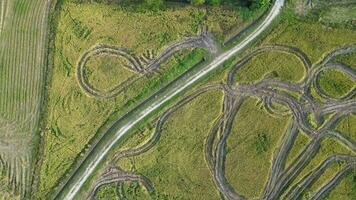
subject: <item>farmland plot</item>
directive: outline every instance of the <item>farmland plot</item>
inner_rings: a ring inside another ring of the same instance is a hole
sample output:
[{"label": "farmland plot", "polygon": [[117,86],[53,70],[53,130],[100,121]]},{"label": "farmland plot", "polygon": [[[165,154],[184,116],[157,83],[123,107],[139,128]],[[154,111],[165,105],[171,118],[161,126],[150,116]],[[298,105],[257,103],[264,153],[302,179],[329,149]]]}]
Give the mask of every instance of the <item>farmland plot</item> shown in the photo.
[{"label": "farmland plot", "polygon": [[44,80],[45,68],[47,17],[50,1],[46,0],[1,0],[0,3],[0,160],[1,184],[0,197],[7,199],[13,198],[12,192],[19,196],[29,195],[32,179],[32,165],[35,161],[36,144],[38,140],[38,125],[42,99],[42,92]]}]

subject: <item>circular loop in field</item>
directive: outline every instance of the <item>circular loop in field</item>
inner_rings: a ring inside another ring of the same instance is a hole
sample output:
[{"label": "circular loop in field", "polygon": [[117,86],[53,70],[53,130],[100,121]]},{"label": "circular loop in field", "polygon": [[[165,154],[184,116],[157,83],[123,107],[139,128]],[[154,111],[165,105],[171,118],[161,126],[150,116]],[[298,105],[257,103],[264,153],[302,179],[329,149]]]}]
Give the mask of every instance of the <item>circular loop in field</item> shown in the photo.
[{"label": "circular loop in field", "polygon": [[85,73],[86,66],[90,59],[96,56],[115,56],[125,58],[128,64],[128,65],[124,66],[128,69],[138,74],[143,73],[143,69],[139,61],[124,48],[119,48],[107,45],[100,44],[95,46],[83,54],[78,64],[77,73],[77,77],[79,84],[84,91],[88,94],[97,98],[109,98],[113,97],[117,95],[121,92],[129,85],[136,81],[140,76],[132,76],[128,78],[124,81],[119,84],[108,90],[103,90],[96,88],[90,84],[88,78]]},{"label": "circular loop in field", "polygon": [[[302,62],[304,69],[304,74],[302,78],[303,80],[299,80],[298,82],[302,82],[304,81],[305,77],[305,74],[308,73],[308,72],[311,67],[311,63],[308,57],[300,50],[296,48],[287,46],[279,45],[275,45],[271,46],[265,46],[259,47],[257,48],[247,55],[234,65],[228,75],[228,80],[227,78],[228,85],[232,86],[235,82],[235,77],[237,73],[238,70],[246,64],[257,56],[270,52],[279,52],[289,54],[296,57],[298,60]],[[257,81],[259,80],[254,80]]]}]

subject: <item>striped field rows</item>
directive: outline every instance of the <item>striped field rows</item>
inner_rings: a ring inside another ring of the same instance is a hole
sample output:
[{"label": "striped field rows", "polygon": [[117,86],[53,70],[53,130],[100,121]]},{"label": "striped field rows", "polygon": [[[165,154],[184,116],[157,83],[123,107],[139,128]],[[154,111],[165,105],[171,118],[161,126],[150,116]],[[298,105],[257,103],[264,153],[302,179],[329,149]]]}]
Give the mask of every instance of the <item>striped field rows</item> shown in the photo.
[{"label": "striped field rows", "polygon": [[35,148],[32,144],[34,139],[38,134],[39,111],[41,107],[41,103],[45,72],[46,41],[48,12],[50,2],[47,0],[1,0],[0,5],[0,161],[0,172],[5,175],[2,179],[6,179],[11,189],[21,195],[25,195],[28,191],[29,186],[31,182],[31,164],[34,159],[32,156]]}]

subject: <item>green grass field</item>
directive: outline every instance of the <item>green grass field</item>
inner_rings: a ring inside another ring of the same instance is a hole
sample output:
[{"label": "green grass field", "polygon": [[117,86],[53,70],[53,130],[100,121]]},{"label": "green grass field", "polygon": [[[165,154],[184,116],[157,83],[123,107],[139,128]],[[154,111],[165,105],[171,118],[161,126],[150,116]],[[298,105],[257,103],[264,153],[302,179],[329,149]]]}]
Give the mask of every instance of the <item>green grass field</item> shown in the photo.
[{"label": "green grass field", "polygon": [[296,82],[300,81],[304,77],[305,73],[305,69],[301,61],[294,56],[290,54],[278,52],[267,52],[258,55],[254,57],[243,66],[235,75],[234,80],[239,83],[247,83],[256,82],[263,79],[268,78],[272,78],[285,81]]},{"label": "green grass field", "polygon": [[[115,98],[104,100],[98,100],[89,97],[82,92],[76,80],[76,65],[82,53],[95,44],[103,43],[125,48],[137,56],[150,51],[157,55],[170,44],[185,37],[197,35],[202,25],[206,24],[211,27],[214,35],[221,37],[231,29],[242,23],[236,12],[219,8],[215,8],[208,12],[203,8],[199,7],[175,5],[169,6],[162,10],[150,11],[137,5],[125,6],[110,6],[105,4],[91,3],[76,4],[68,0],[64,0],[59,14],[56,32],[54,56],[53,77],[49,86],[49,95],[46,119],[44,150],[42,165],[40,171],[39,189],[36,195],[37,198],[47,198],[54,186],[58,184],[90,140],[104,123],[111,124],[110,119],[114,120],[129,110],[135,105],[147,97],[197,63],[206,56],[206,52],[200,49],[192,50],[185,50],[178,52],[163,64],[160,73],[143,78],[131,85]],[[96,56],[88,62],[85,71],[90,84],[101,89],[110,89],[134,74],[123,67],[122,59],[108,56]]]},{"label": "green grass field", "polygon": [[338,56],[332,61],[336,62],[343,63],[352,68],[352,69],[356,69],[356,60],[354,59],[356,55],[356,53],[350,53],[352,54]]},{"label": "green grass field", "polygon": [[330,193],[326,198],[326,200],[338,200],[351,199],[355,199],[356,197],[356,189],[355,176],[356,176],[355,172],[352,172],[352,173],[345,177]]},{"label": "green grass field", "polygon": [[262,44],[285,44],[291,46],[297,47],[301,50],[307,55],[308,55],[312,63],[315,63],[321,59],[324,54],[330,51],[339,46],[345,45],[353,43],[356,39],[355,31],[345,28],[336,28],[328,27],[314,21],[310,20],[300,20],[292,17],[292,19],[287,19],[277,27],[274,29],[273,34],[269,34]]},{"label": "green grass field", "polygon": [[321,88],[324,92],[327,95],[335,98],[339,98],[344,96],[348,94],[351,90],[355,88],[356,84],[356,82],[351,79],[348,75],[342,72],[335,70],[325,70],[320,74],[320,78],[319,83]]},{"label": "green grass field", "polygon": [[342,134],[348,137],[353,138],[355,139],[356,137],[356,118],[355,114],[350,114],[352,115],[347,116],[340,121],[336,128],[336,130],[340,132]]},{"label": "green grass field", "polygon": [[[166,123],[163,128],[160,139],[154,147],[141,155],[131,158],[125,159],[120,162],[120,166],[124,166],[126,170],[131,170],[146,175],[152,182],[155,190],[150,198],[154,199],[158,198],[169,199],[218,199],[218,192],[214,189],[214,184],[204,158],[204,142],[210,127],[219,114],[222,101],[222,93],[217,91],[211,91],[200,96],[186,105],[171,116]],[[130,195],[125,198],[132,199],[142,199],[149,198],[144,191],[140,190]]]},{"label": "green grass field", "polygon": [[[346,148],[338,142],[333,139],[329,138],[326,138],[322,143],[320,148],[315,156],[311,161],[303,170],[300,175],[299,174],[293,183],[297,183],[299,180],[310,172],[316,167],[323,161],[330,156],[339,153],[344,154],[348,154],[355,155],[350,150]],[[318,178],[316,182],[312,184],[312,185],[308,190],[303,193],[304,198],[306,199],[321,186],[334,176],[337,171],[341,170],[344,165],[340,163],[333,163],[325,172]],[[301,150],[301,149],[304,145],[302,146],[295,144],[292,149],[292,151],[296,151],[297,149]],[[345,191],[347,192],[350,188],[347,188]],[[302,142],[305,144],[308,142]]]},{"label": "green grass field", "polygon": [[[273,153],[288,124],[289,117],[269,115],[265,110],[256,105],[256,99],[247,99],[238,113],[233,126],[233,131],[228,139],[227,154],[225,165],[225,174],[231,186],[249,198],[255,198],[259,196],[265,184],[269,171]],[[271,45],[276,44],[293,46],[302,50],[311,59],[312,63],[316,63],[329,51],[339,46],[352,43],[355,39],[355,31],[345,28],[330,28],[310,20],[302,20],[293,18],[288,20],[283,19],[281,24],[276,27],[274,31],[261,42],[262,45]],[[267,77],[275,71],[279,79],[294,82],[301,80],[305,74],[302,64],[291,55],[275,52],[268,52],[251,59],[235,76],[236,82],[253,82]],[[323,141],[321,147],[316,155],[296,179],[294,183],[307,174],[329,156],[338,153],[354,154],[334,139],[328,138]],[[329,195],[327,199],[353,199],[353,183],[354,176],[352,172]],[[344,166],[340,164],[333,164],[317,181],[309,190],[305,192],[303,198],[307,198]],[[288,166],[310,140],[305,134],[300,131],[288,156],[286,164]],[[350,138],[355,138],[355,132],[353,127],[355,116],[351,115],[342,119],[335,128]],[[124,183],[128,197],[135,199],[148,199],[152,198],[136,183]],[[184,120],[194,121],[195,117],[190,115],[192,111],[183,109],[186,113],[186,119],[178,121],[174,130],[167,129],[167,133],[176,133],[178,129],[184,131],[188,123]],[[321,75],[324,82],[332,85],[336,80],[340,84],[349,84],[348,80],[343,77],[333,75],[327,76]],[[160,164],[169,161],[168,157],[162,155],[158,157],[147,153],[137,157],[137,158],[150,160]],[[152,173],[137,170],[136,158],[125,159],[121,164],[128,169],[134,170],[146,175]],[[106,194],[115,196],[116,184],[105,186],[97,195],[104,199]],[[353,54],[346,56],[338,56],[336,60],[354,67],[355,60]],[[156,148],[168,148],[174,144],[166,144],[157,144]],[[171,171],[169,177],[179,175],[181,171]],[[154,168],[161,173],[166,173],[160,165]],[[147,137],[137,138],[129,141],[143,140]],[[330,92],[342,92],[339,90],[326,89]],[[215,78],[210,78],[216,82],[220,82]],[[328,120],[327,115],[323,120]],[[315,124],[315,128],[321,125]],[[161,192],[167,190],[162,188]]]},{"label": "green grass field", "polygon": [[121,59],[115,56],[97,56],[90,60],[89,61],[86,66],[86,74],[85,74],[88,78],[90,84],[97,88],[101,90],[109,90],[114,88],[114,86],[119,85],[130,77],[134,76],[136,73],[126,67],[123,67],[123,65],[128,65],[127,61],[121,58]]},{"label": "green grass field", "polygon": [[[40,170],[39,186],[36,199],[46,199],[52,194],[56,185],[65,179],[74,162],[89,148],[88,143],[94,136],[102,133],[100,128],[103,124],[107,125],[156,91],[205,57],[207,53],[201,49],[180,51],[163,64],[160,73],[140,79],[115,98],[99,100],[87,96],[80,88],[76,79],[76,66],[80,57],[87,49],[96,44],[103,43],[126,48],[138,56],[149,51],[158,54],[171,43],[185,37],[197,35],[202,25],[207,25],[219,42],[223,41],[239,26],[245,23],[235,11],[229,9],[171,5],[161,10],[150,11],[138,5],[114,6],[96,3],[88,3],[78,4],[68,0],[64,0],[59,14],[55,40],[54,61],[45,121],[43,158]],[[170,118],[165,125],[159,142],[150,150],[138,156],[122,160],[118,164],[125,169],[145,175],[153,182],[154,192],[149,194],[136,182],[123,182],[123,190],[127,199],[220,199],[219,195],[204,158],[204,141],[214,121],[220,115],[222,102],[221,92],[208,92],[183,107]],[[263,189],[269,172],[272,155],[290,120],[290,116],[271,115],[257,105],[256,99],[249,98],[244,102],[234,122],[233,131],[228,139],[225,172],[228,181],[237,191],[250,198],[257,198]],[[348,27],[328,27],[318,22],[299,19],[293,16],[281,19],[279,25],[275,26],[271,33],[261,40],[260,45],[286,45],[299,48],[311,59],[312,63],[316,63],[329,51],[339,46],[352,43],[356,40],[356,32]],[[284,81],[299,82],[305,75],[305,70],[300,61],[292,55],[278,52],[266,52],[253,58],[236,74],[235,79],[237,83],[248,83],[271,77]],[[85,74],[91,84],[97,88],[107,90],[137,73],[124,68],[125,61],[119,57],[107,56],[97,56],[87,63]],[[306,168],[297,180],[314,168],[327,156],[338,152],[351,153],[336,141],[328,139],[323,144],[317,155]],[[332,95],[339,95],[348,89],[349,85],[344,76],[333,74],[321,76],[321,85]],[[152,123],[134,134],[117,149],[131,148],[145,141],[153,131]],[[100,188],[97,195],[98,199],[117,199],[117,183]],[[307,137],[300,132],[289,155],[287,165],[308,142]],[[355,138],[353,125],[354,115],[341,121],[338,127],[345,135]],[[345,189],[345,184],[352,182],[352,175],[340,184],[330,198],[342,199],[350,191]],[[204,82],[225,82],[226,71],[215,75]],[[332,176],[340,166],[332,166],[319,181],[319,185]],[[352,56],[338,58],[338,61],[353,66],[356,61]]]},{"label": "green grass field", "polygon": [[290,117],[273,117],[267,113],[264,109],[257,106],[257,99],[249,98],[243,103],[234,120],[234,123],[231,134],[227,141],[226,168],[226,177],[230,184],[239,192],[248,198],[258,198],[261,194],[263,188],[267,180],[268,175],[271,162],[271,158],[274,151],[285,131],[288,125]]},{"label": "green grass field", "polygon": [[[300,49],[308,55],[312,62],[315,63],[320,60],[324,54],[336,47],[353,43],[355,40],[355,31],[348,28],[338,27],[328,27],[311,20],[299,20],[295,18],[292,20],[286,21],[280,25],[275,29],[274,34],[271,34],[261,43],[266,44],[284,44],[294,46]],[[354,82],[343,73],[335,70],[326,70],[320,76],[320,86],[328,95],[335,97],[339,97],[351,90],[354,86]],[[298,177],[296,181],[308,173],[325,159],[329,156],[338,153],[355,154],[333,139],[326,139],[322,144],[317,154]],[[329,195],[328,199],[353,199],[352,188],[352,173]],[[313,185],[310,190],[304,193],[304,198],[306,199],[330,178],[339,170],[341,169],[341,165],[335,164],[322,175]],[[337,129],[349,137],[355,139],[355,132],[352,126],[353,115],[341,120],[338,124]],[[287,165],[310,140],[300,132],[289,155]],[[346,64],[353,68],[355,67],[355,58],[352,53],[346,56],[338,56],[332,61],[341,62]],[[349,183],[351,187],[345,187],[345,183]]]}]

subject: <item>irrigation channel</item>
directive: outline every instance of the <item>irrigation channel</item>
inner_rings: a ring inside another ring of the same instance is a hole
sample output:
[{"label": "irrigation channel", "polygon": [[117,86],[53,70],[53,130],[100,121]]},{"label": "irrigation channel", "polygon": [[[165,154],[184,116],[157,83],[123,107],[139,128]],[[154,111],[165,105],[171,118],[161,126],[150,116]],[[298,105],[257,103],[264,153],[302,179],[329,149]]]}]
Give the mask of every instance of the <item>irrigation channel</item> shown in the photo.
[{"label": "irrigation channel", "polygon": [[[316,64],[312,64],[307,56],[301,51],[293,47],[283,46],[266,46],[258,47],[235,64],[230,71],[227,78],[227,84],[212,84],[201,87],[185,97],[162,114],[157,120],[153,134],[144,144],[135,148],[116,152],[106,172],[96,181],[87,199],[95,198],[95,194],[100,186],[114,182],[131,181],[138,181],[146,188],[148,192],[152,191],[153,186],[149,180],[142,175],[138,175],[132,172],[126,172],[114,164],[123,158],[136,156],[144,153],[150,149],[159,141],[163,126],[172,114],[186,104],[208,91],[215,90],[220,90],[224,92],[224,99],[221,112],[207,135],[205,143],[205,159],[212,175],[217,188],[226,199],[246,199],[243,195],[238,193],[230,185],[225,177],[224,168],[226,141],[231,132],[231,128],[235,117],[243,101],[249,97],[259,97],[266,111],[273,115],[280,115],[291,114],[293,118],[280,144],[276,149],[272,162],[271,170],[263,194],[259,199],[278,199],[287,190],[287,199],[300,199],[303,192],[313,184],[331,164],[338,162],[346,163],[345,167],[336,174],[328,183],[324,185],[313,195],[311,199],[320,199],[326,195],[341,181],[343,177],[356,168],[356,156],[341,154],[332,155],[322,162],[310,173],[295,184],[291,184],[316,154],[321,144],[322,140],[328,137],[333,137],[350,150],[356,153],[356,142],[351,138],[347,138],[344,134],[334,130],[336,125],[343,117],[356,112],[355,88],[343,97],[337,99],[328,96],[319,89],[316,90],[319,95],[323,97],[324,102],[320,102],[311,95],[311,87],[320,88],[318,80],[321,71],[332,68],[348,74],[356,82],[356,70],[342,63],[336,63],[332,61],[335,56],[356,53],[356,44],[338,48],[330,52]],[[294,83],[272,79],[265,79],[252,84],[236,84],[233,78],[236,73],[248,60],[261,53],[270,51],[278,51],[294,55],[302,61],[306,74],[302,81]],[[304,147],[300,153],[290,164],[286,166],[286,160],[300,129],[310,138],[310,142]],[[313,114],[319,121],[319,128],[313,128],[307,118],[308,114]],[[274,107],[275,102],[289,108],[282,112]],[[288,91],[299,93],[300,98],[293,97]],[[333,115],[327,120],[323,121],[322,117],[329,114]]]},{"label": "irrigation channel", "polygon": [[[156,94],[116,121],[116,122],[108,131],[90,150],[80,165],[80,166],[73,170],[72,174],[59,189],[54,195],[54,199],[73,199],[83,185],[106,155],[123,136],[139,123],[174,97],[197,81],[204,77],[220,66],[227,60],[243,50],[249,44],[268,28],[272,22],[279,14],[284,4],[284,0],[275,0],[269,12],[261,23],[257,26],[253,32],[248,35],[239,43],[231,49],[215,57],[211,63],[196,71],[191,71],[179,77],[166,87],[162,89]],[[226,115],[230,115],[236,111],[244,96],[255,94],[268,97],[274,92],[270,89],[266,89],[270,85],[284,85],[277,81],[272,81],[257,85],[231,88],[223,86],[231,95],[225,99],[228,110],[224,111],[225,115],[221,117],[225,121],[230,118]],[[214,175],[223,194],[230,198],[241,198],[243,197],[225,186],[224,182],[223,173],[218,169],[222,164],[221,156],[217,156],[214,162],[216,166],[214,168]],[[275,95],[272,99],[278,101],[285,101],[292,104],[293,108],[297,115],[296,121],[304,126],[306,122],[304,118],[302,107],[293,101],[292,97],[285,95]],[[78,80],[84,91],[95,96],[91,87],[85,88],[85,82],[81,83],[80,66],[79,64],[78,74]],[[132,174],[123,172],[115,173],[123,170],[111,170],[118,178],[122,174],[129,179],[136,179],[140,178]],[[327,108],[327,112],[332,112],[335,108],[344,107],[340,104],[334,103],[324,109],[318,109],[322,112]],[[218,154],[223,154],[222,150],[227,136],[224,136],[225,140],[221,141],[218,146],[220,150],[215,151]],[[159,66],[160,61],[154,62],[145,69],[153,69]],[[137,65],[135,69],[139,72],[145,72],[143,68]],[[268,193],[277,190],[272,188],[271,191],[266,191],[266,195],[274,195]],[[234,95],[242,92],[246,93],[243,95]],[[85,63],[85,57],[80,63]],[[141,176],[142,182],[146,182]],[[100,90],[97,96],[100,97]],[[113,95],[117,92],[112,91]],[[88,54],[91,54],[90,49]],[[107,96],[104,93],[103,97]],[[311,128],[307,126],[304,128]]]}]

